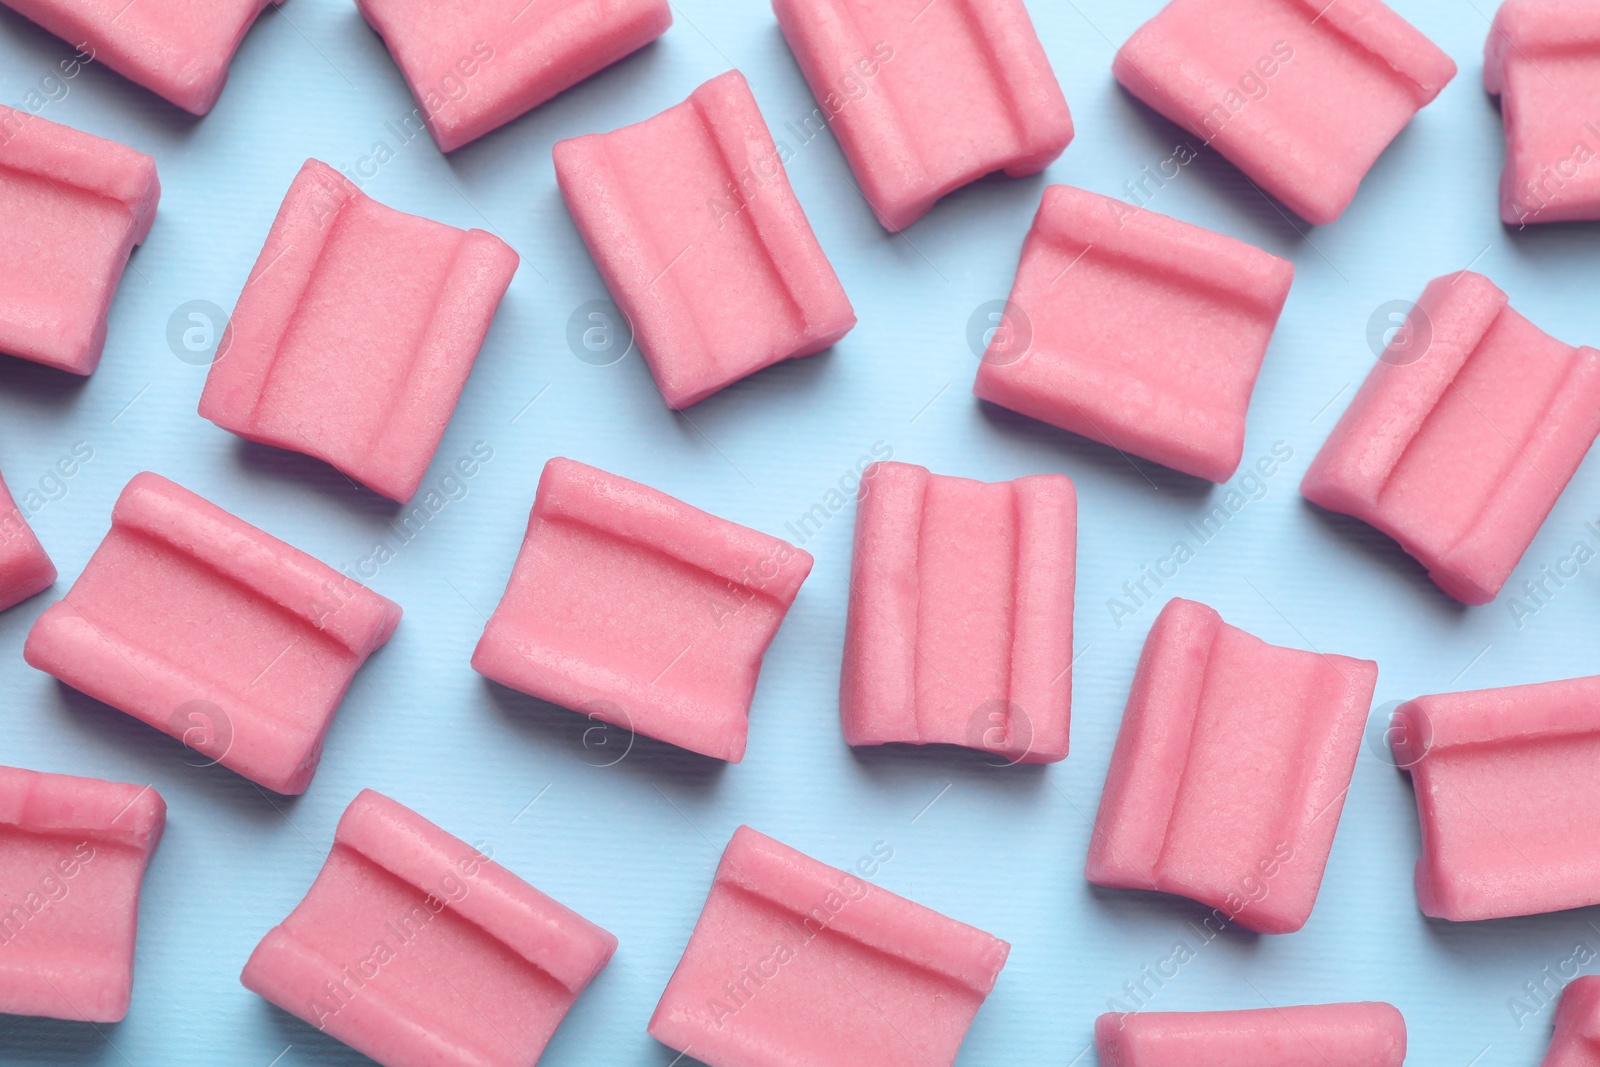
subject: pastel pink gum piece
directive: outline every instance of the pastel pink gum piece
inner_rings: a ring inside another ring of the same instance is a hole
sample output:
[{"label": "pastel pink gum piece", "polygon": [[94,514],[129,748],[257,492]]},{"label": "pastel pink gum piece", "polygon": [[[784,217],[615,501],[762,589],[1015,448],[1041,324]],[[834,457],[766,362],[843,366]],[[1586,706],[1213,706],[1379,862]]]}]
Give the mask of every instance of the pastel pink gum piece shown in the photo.
[{"label": "pastel pink gum piece", "polygon": [[658,38],[673,20],[668,0],[558,0],[530,9],[529,0],[446,0],[356,0],[363,17],[384,40],[411,89],[424,122],[442,151],[453,151],[516,118]]},{"label": "pastel pink gum piece", "polygon": [[995,983],[1011,949],[1006,942],[876,886],[863,877],[830,867],[742,825],[725,850],[703,912],[649,1024],[650,1035],[712,1067],[792,1067],[796,1064],[827,1064],[831,1067],[950,1067],[975,1015]]},{"label": "pastel pink gum piece", "polygon": [[1101,1067],[1402,1067],[1408,1038],[1403,1017],[1396,1008],[1380,1001],[1226,1011],[1107,1013],[1096,1019],[1095,1036]]},{"label": "pastel pink gum piece", "polygon": [[821,352],[838,341],[856,324],[853,309],[792,191],[776,147],[742,73],[732,70],[698,87],[687,100],[646,121],[605,134],[593,134],[556,143],[553,154],[558,182],[571,215],[613,297],[629,320],[642,353],[670,409],[683,409],[768,365]]},{"label": "pastel pink gum piece", "polygon": [[131,998],[139,895],[144,873],[162,835],[167,805],[152,788],[0,766],[0,1013],[102,1023],[118,1022],[126,1016]]},{"label": "pastel pink gum piece", "polygon": [[110,531],[64,599],[45,610],[28,635],[23,654],[30,665],[158,729],[259,784],[286,795],[304,792],[320,761],[323,737],[358,667],[390,637],[401,615],[400,606],[158,475],[143,472],[131,480],[114,507]]},{"label": "pastel pink gum piece", "polygon": [[1288,933],[1302,928],[1312,912],[1354,767],[1377,676],[1375,662],[1274,646],[1222,621],[1216,610],[1176,597],[1163,608],[1144,644],[1108,773],[1086,866],[1088,880],[1107,887],[1155,890],[1189,897],[1215,908],[1220,918],[1262,933]]},{"label": "pastel pink gum piece", "polygon": [[133,149],[0,104],[0,227],[6,235],[0,242],[0,352],[81,375],[93,372],[105,346],[109,308],[132,248],[143,242],[154,221],[160,190],[154,159]]},{"label": "pastel pink gum piece", "polygon": [[738,763],[746,748],[749,712],[763,656],[813,564],[812,556],[788,543],[709,514],[644,485],[559,456],[544,467],[524,540],[508,585],[473,654],[472,668],[496,682],[608,723],[715,758]]},{"label": "pastel pink gum piece", "polygon": [[932,474],[921,466],[886,461],[869,466],[861,480],[840,696],[842,726],[849,745],[873,745],[891,742],[954,744],[992,752],[1011,762],[1055,762],[1068,755],[1077,506],[1074,484],[1063,475],[1040,475],[994,484]]},{"label": "pastel pink gum piece", "polygon": [[1444,52],[1379,0],[1174,0],[1123,44],[1114,61],[1113,74],[1127,91],[1228,158],[1254,182],[1312,224],[1327,224],[1338,218],[1353,199],[1363,178],[1394,137],[1456,75],[1456,65]]},{"label": "pastel pink gum piece", "polygon": [[1564,988],[1554,1021],[1554,1035],[1540,1067],[1600,1067],[1600,975],[1578,977]]},{"label": "pastel pink gum piece", "polygon": [[1020,178],[1040,171],[1061,155],[1075,132],[1068,107],[1022,0],[961,0],[932,4],[912,0],[773,0],[773,11],[820,108],[805,123],[832,128],[876,217],[892,233],[920,219],[944,195],[994,171]]},{"label": "pastel pink gum piece", "polygon": [[1195,476],[1222,483],[1234,474],[1242,456],[1248,405],[1266,349],[1291,286],[1293,263],[1231,238],[1070,186],[1049,187],[1025,243],[1009,306],[979,367],[973,391],[980,398]]},{"label": "pastel pink gum piece", "polygon": [[0,477],[0,611],[6,610],[48,588],[57,578],[56,569],[11,496],[4,481]]},{"label": "pastel pink gum piece", "polygon": [[1462,272],[1433,280],[1308,469],[1301,486],[1303,496],[1325,508],[1357,517],[1394,538],[1427,569],[1434,582],[1449,595],[1470,605],[1494,599],[1600,431],[1600,350],[1571,347],[1547,335],[1510,307],[1505,294],[1481,274]]},{"label": "pastel pink gum piece", "polygon": [[241,982],[253,992],[388,1067],[525,1067],[537,1061],[563,1017],[614,954],[618,939],[407,808],[370,789],[359,794],[340,819],[328,859],[301,904],[260,942],[242,971]]}]

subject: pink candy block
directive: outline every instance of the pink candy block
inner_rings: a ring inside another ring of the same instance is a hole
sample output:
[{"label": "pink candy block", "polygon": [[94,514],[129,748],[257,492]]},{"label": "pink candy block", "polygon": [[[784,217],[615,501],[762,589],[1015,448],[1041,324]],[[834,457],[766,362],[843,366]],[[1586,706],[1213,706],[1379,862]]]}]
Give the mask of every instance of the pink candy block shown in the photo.
[{"label": "pink candy block", "polygon": [[1373,163],[1404,126],[1456,75],[1456,65],[1446,54],[1380,0],[1175,0],[1133,34],[1116,56],[1113,75],[1134,96],[1220,152],[1262,188],[1312,224],[1332,223],[1346,209]]},{"label": "pink candy block", "polygon": [[995,983],[1011,949],[1006,942],[880,888],[868,881],[893,851],[881,842],[849,873],[827,866],[747,827],[739,827],[728,845],[694,932],[649,1024],[650,1035],[712,1067],[790,1067],[802,1063],[835,1067],[950,1067],[975,1015]]},{"label": "pink candy block", "polygon": [[1109,887],[1148,889],[1188,896],[1215,908],[1222,918],[1262,933],[1287,933],[1301,928],[1312,912],[1355,763],[1377,676],[1375,662],[1272,646],[1222,621],[1216,610],[1176,597],[1161,611],[1144,644],[1108,774],[1085,870],[1089,881]]},{"label": "pink candy block", "polygon": [[814,561],[809,554],[785,542],[704,512],[646,486],[562,457],[550,460],[543,471],[524,541],[504,595],[473,654],[472,667],[494,681],[616,726],[724,760],[738,762],[745,752],[750,708],[762,658]]},{"label": "pink candy block", "polygon": [[1433,280],[1307,471],[1300,488],[1304,496],[1323,507],[1360,518],[1393,537],[1428,569],[1430,577],[1448,594],[1470,605],[1494,599],[1600,431],[1600,350],[1571,347],[1550,337],[1508,306],[1506,294],[1483,276],[1463,271]]},{"label": "pink candy block", "polygon": [[126,1016],[131,996],[139,894],[144,874],[165,826],[166,804],[152,788],[0,766],[0,1013],[102,1023],[118,1022]]},{"label": "pink candy block", "polygon": [[1555,1033],[1540,1067],[1600,1067],[1600,976],[1584,976],[1574,980],[1564,989],[1554,1022]]},{"label": "pink candy block", "polygon": [[1228,1011],[1107,1013],[1096,1019],[1095,1036],[1101,1067],[1402,1067],[1407,1044],[1405,1023],[1400,1011],[1385,1002],[1361,1002]]},{"label": "pink candy block", "polygon": [[1080,189],[1056,185],[1048,188],[1025,245],[1010,300],[979,369],[973,390],[979,397],[1117,448],[1211,481],[1223,482],[1234,474],[1242,455],[1247,408],[1269,340],[1285,302],[1294,273],[1292,263],[1234,239]]},{"label": "pink candy block", "polygon": [[277,792],[297,795],[306,789],[320,760],[323,737],[358,667],[391,635],[402,613],[398,605],[158,475],[143,473],[132,478],[113,509],[111,529],[68,594],[37,619],[23,650],[28,664],[183,741],[206,756]]},{"label": "pink candy block", "polygon": [[160,189],[153,158],[122,145],[0,104],[0,253],[0,352],[85,376],[97,367],[105,342],[110,304],[132,248],[143,242],[154,220]]},{"label": "pink candy block", "polygon": [[56,581],[56,569],[13,500],[2,477],[0,480],[0,612],[5,610],[42,591]]},{"label": "pink candy block", "polygon": [[921,466],[886,461],[869,466],[861,481],[840,700],[844,735],[852,746],[891,742],[955,744],[993,752],[1012,762],[1054,762],[1067,756],[1071,698],[1072,623],[1076,552],[1076,496],[1072,482],[1063,475],[1042,475],[994,484],[932,474]]},{"label": "pink candy block", "polygon": [[328,859],[303,901],[260,942],[241,973],[242,984],[271,1002],[388,1067],[526,1067],[536,1062],[569,1008],[612,957],[618,939],[510,873],[487,856],[380,793],[364,789],[341,817]]},{"label": "pink candy block", "polygon": [[856,324],[853,310],[792,191],[779,154],[742,73],[732,70],[700,86],[687,100],[646,121],[613,132],[560,141],[553,149],[557,178],[568,208],[612,295],[628,319],[658,386],[671,409],[686,408],[747,375],[783,360],[808,356],[832,346]]},{"label": "pink candy block", "polygon": [[954,0],[932,4],[918,0],[772,0],[777,19],[820,107],[803,121],[807,129],[832,128],[877,218],[889,231],[899,231],[917,220],[946,194],[996,170],[1017,178],[1040,172],[1061,154],[1075,132],[1067,105],[1022,0]]}]

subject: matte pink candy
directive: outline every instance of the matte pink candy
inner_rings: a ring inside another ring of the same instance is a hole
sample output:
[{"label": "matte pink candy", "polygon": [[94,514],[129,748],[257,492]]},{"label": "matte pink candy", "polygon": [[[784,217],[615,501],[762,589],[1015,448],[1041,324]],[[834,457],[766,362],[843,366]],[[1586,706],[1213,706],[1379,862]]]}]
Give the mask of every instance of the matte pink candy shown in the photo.
[{"label": "matte pink candy", "polygon": [[663,397],[671,409],[687,408],[737,380],[780,361],[812,355],[833,345],[855,325],[854,311],[790,187],[781,158],[742,73],[730,71],[702,85],[685,101],[643,122],[606,134],[595,134],[559,142],[553,150],[557,178],[570,213],[613,297],[627,318]]},{"label": "matte pink candy", "polygon": [[1242,455],[1247,408],[1267,346],[1293,281],[1293,263],[1240,241],[1077,188],[1048,187],[1025,244],[1013,289],[980,364],[973,390],[978,397],[1195,476],[1222,483],[1234,474]]},{"label": "matte pink candy", "polygon": [[402,805],[369,789],[360,793],[339,820],[330,854],[302,903],[260,942],[241,973],[244,986],[386,1067],[525,1067],[537,1061],[563,1017],[615,952],[618,939],[502,868],[481,849],[455,838]]},{"label": "matte pink candy", "polygon": [[1540,1067],[1600,1067],[1600,975],[1578,977],[1564,988],[1554,1021],[1554,1034]]},{"label": "matte pink candy", "polygon": [[1399,541],[1446,593],[1468,604],[1485,604],[1497,595],[1600,431],[1600,350],[1568,346],[1544,333],[1508,305],[1506,294],[1481,275],[1464,271],[1432,281],[1304,475],[1302,495],[1325,508],[1360,518]]},{"label": "matte pink candy", "polygon": [[1067,757],[1069,733],[1077,507],[1073,483],[1064,475],[1040,475],[994,484],[932,474],[921,466],[887,461],[870,466],[861,479],[840,698],[843,733],[852,746],[891,742],[955,744],[992,752],[1011,762],[1053,762]]},{"label": "matte pink candy", "polygon": [[4,481],[0,477],[0,612],[5,610],[49,587],[56,580],[56,569],[11,496]]},{"label": "matte pink candy", "polygon": [[1096,1019],[1095,1036],[1101,1067],[1402,1067],[1407,1044],[1405,1023],[1400,1011],[1385,1002],[1360,1002],[1227,1011],[1107,1013]]},{"label": "matte pink candy", "polygon": [[1312,912],[1352,774],[1377,676],[1375,662],[1273,646],[1222,621],[1216,610],[1176,597],[1163,608],[1145,642],[1119,732],[1085,867],[1089,881],[1109,887],[1157,890],[1189,897],[1215,908],[1218,918],[1263,933],[1286,933],[1302,928]]},{"label": "matte pink candy", "polygon": [[143,472],[132,479],[115,504],[110,531],[64,599],[45,610],[28,635],[23,654],[30,665],[177,738],[211,759],[281,794],[304,792],[320,760],[323,737],[358,667],[391,635],[401,615],[400,606],[158,475]]},{"label": "matte pink candy", "polygon": [[870,878],[894,851],[881,841],[848,872],[832,868],[747,827],[739,827],[727,847],[695,929],[650,1022],[651,1036],[711,1067],[791,1067],[798,1064],[826,1064],[830,1067],[950,1067],[977,1011],[993,987],[1011,949],[1006,942],[871,884]]}]

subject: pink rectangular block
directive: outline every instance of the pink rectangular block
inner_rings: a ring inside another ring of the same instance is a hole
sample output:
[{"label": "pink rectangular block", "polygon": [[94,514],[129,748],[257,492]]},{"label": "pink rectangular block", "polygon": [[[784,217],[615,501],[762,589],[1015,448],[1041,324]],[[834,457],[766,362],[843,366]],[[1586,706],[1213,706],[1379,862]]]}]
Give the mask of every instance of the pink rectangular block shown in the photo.
[{"label": "pink rectangular block", "polygon": [[973,390],[978,397],[1195,476],[1222,483],[1234,474],[1242,455],[1247,409],[1265,352],[1290,289],[1293,263],[1231,238],[1070,186],[1049,187],[1025,243],[1014,287],[978,370]]},{"label": "pink rectangular block", "polygon": [[1226,1011],[1107,1013],[1096,1019],[1095,1036],[1101,1067],[1402,1067],[1408,1041],[1403,1017],[1396,1008],[1380,1001]]},{"label": "pink rectangular block", "polygon": [[1308,469],[1301,486],[1303,495],[1320,506],[1359,518],[1394,538],[1427,568],[1431,578],[1448,594],[1468,604],[1485,604],[1497,595],[1600,431],[1600,350],[1568,346],[1544,333],[1508,305],[1506,294],[1481,275],[1464,271],[1432,281]]},{"label": "pink rectangular block", "polygon": [[131,998],[139,896],[142,880],[165,826],[166,804],[152,788],[0,766],[0,1013],[102,1023],[118,1022],[126,1016]]},{"label": "pink rectangular block", "polygon": [[49,587],[56,580],[56,569],[11,496],[4,482],[0,477],[0,612],[5,610]]},{"label": "pink rectangular block", "polygon": [[1540,1067],[1600,1067],[1600,976],[1584,976],[1573,980],[1563,991],[1554,1022],[1554,1035]]},{"label": "pink rectangular block", "polygon": [[870,466],[861,479],[840,698],[843,733],[852,746],[893,742],[959,745],[992,752],[1011,762],[1053,762],[1066,758],[1069,734],[1077,504],[1073,483],[1063,475],[1040,475],[994,484],[932,474],[924,467],[887,461]]},{"label": "pink rectangular block", "polygon": [[1254,182],[1312,224],[1331,223],[1352,201],[1363,178],[1394,137],[1456,74],[1456,65],[1446,54],[1380,0],[1174,0],[1123,44],[1114,61],[1113,74],[1130,93],[1228,158]]},{"label": "pink rectangular block", "polygon": [[826,1064],[830,1067],[951,1067],[975,1015],[995,983],[1011,949],[1006,942],[876,886],[866,879],[882,856],[864,857],[853,874],[830,867],[742,825],[726,848],[699,920],[649,1024],[651,1036],[711,1067],[792,1067],[797,1064]]},{"label": "pink rectangular block", "polygon": [[915,222],[946,194],[996,170],[1017,178],[1040,172],[1062,153],[1075,132],[1068,107],[1022,0],[820,0],[772,0],[777,20],[820,107],[805,125],[831,128],[851,165],[866,200],[883,226],[895,232]]},{"label": "pink rectangular block", "polygon": [[1223,919],[1262,933],[1289,933],[1302,927],[1312,912],[1352,774],[1378,673],[1375,662],[1274,646],[1222,621],[1216,610],[1176,597],[1163,608],[1144,644],[1108,773],[1086,866],[1087,879],[1102,886],[1154,890],[1187,896],[1215,908]]},{"label": "pink rectangular block", "polygon": [[855,325],[854,312],[791,189],[779,153],[742,74],[732,70],[698,87],[687,100],[643,122],[606,134],[594,134],[559,142],[553,150],[557,179],[570,213],[614,299],[627,316],[642,353],[668,405],[675,410],[688,407],[737,380],[780,361],[812,355],[833,345]]},{"label": "pink rectangular block", "polygon": [[813,557],[788,543],[709,514],[648,487],[559,456],[544,467],[524,540],[508,585],[473,654],[472,667],[494,681],[608,723],[720,759],[738,763],[745,752],[749,712],[763,656],[811,568]]},{"label": "pink rectangular block", "polygon": [[402,805],[370,789],[361,791],[340,819],[329,856],[302,903],[259,943],[240,976],[248,989],[388,1067],[525,1067],[537,1061],[569,1008],[615,953],[617,938],[513,875],[480,849],[455,838]]},{"label": "pink rectangular block", "polygon": [[158,475],[143,472],[132,479],[115,504],[110,531],[66,596],[43,613],[28,635],[23,654],[30,665],[173,736],[218,763],[282,794],[304,792],[320,760],[323,738],[356,670],[392,633],[401,616],[400,606]]}]

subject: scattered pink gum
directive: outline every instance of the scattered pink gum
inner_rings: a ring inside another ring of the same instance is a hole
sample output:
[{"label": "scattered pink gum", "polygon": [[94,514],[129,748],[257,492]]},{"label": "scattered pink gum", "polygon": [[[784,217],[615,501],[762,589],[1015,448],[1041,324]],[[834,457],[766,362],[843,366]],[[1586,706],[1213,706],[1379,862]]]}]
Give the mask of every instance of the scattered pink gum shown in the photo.
[{"label": "scattered pink gum", "polygon": [[390,637],[401,615],[400,606],[158,475],[143,472],[132,479],[115,504],[110,531],[64,599],[45,610],[28,635],[23,654],[30,665],[177,738],[197,751],[268,788],[287,795],[305,792],[320,759],[323,739],[357,668]]},{"label": "scattered pink gum", "polygon": [[1163,608],[1144,644],[1108,773],[1086,866],[1088,880],[1107,887],[1155,890],[1189,897],[1215,908],[1218,918],[1265,934],[1299,930],[1311,915],[1349,785],[1377,677],[1376,663],[1273,646],[1222,621],[1216,610],[1176,597]]},{"label": "scattered pink gum", "polygon": [[502,868],[481,850],[450,835],[407,808],[370,789],[359,794],[340,819],[329,856],[302,903],[255,948],[240,977],[245,987],[387,1067],[527,1067],[537,1061],[563,1017],[614,954],[618,939]]},{"label": "scattered pink gum", "polygon": [[1313,225],[1335,221],[1353,199],[1363,178],[1394,137],[1456,75],[1456,65],[1444,52],[1379,0],[1174,0],[1123,44],[1114,61],[1113,74],[1127,91],[1232,161],[1247,177]]},{"label": "scattered pink gum", "polygon": [[126,1017],[131,997],[139,894],[144,873],[162,835],[167,805],[152,788],[0,766],[0,1013],[112,1024]]},{"label": "scattered pink gum", "polygon": [[1380,1001],[1226,1011],[1107,1013],[1096,1019],[1095,1036],[1101,1067],[1403,1067],[1407,1042],[1404,1018],[1396,1008]]},{"label": "scattered pink gum", "polygon": [[494,681],[624,729],[734,763],[743,758],[748,732],[748,717],[762,658],[812,566],[812,556],[788,543],[709,514],[644,485],[559,456],[544,467],[525,537],[504,596],[488,623],[471,661],[474,669]]},{"label": "scattered pink gum", "polygon": [[646,121],[611,132],[560,141],[553,150],[557,179],[571,215],[613,297],[629,320],[642,353],[670,409],[686,408],[753,372],[784,360],[809,356],[832,346],[856,324],[853,309],[791,189],[779,154],[742,73],[732,70],[698,87],[687,100]]},{"label": "scattered pink gum", "polygon": [[1063,475],[1040,475],[994,484],[932,474],[921,466],[887,461],[870,466],[861,479],[840,698],[843,733],[851,746],[893,742],[954,744],[989,751],[1011,762],[1054,762],[1067,757],[1069,732],[1077,506],[1073,483]]},{"label": "scattered pink gum", "polygon": [[712,1067],[792,1067],[797,1064],[827,1064],[831,1067],[950,1067],[978,1009],[992,989],[1011,949],[1006,942],[876,886],[869,880],[892,852],[882,841],[849,872],[832,868],[743,825],[729,842],[693,934],[648,1026],[652,1037]]},{"label": "scattered pink gum", "polygon": [[11,496],[4,482],[0,477],[0,611],[6,610],[48,588],[57,578],[56,569]]},{"label": "scattered pink gum", "polygon": [[1600,431],[1600,350],[1571,347],[1547,335],[1508,305],[1506,294],[1481,275],[1466,271],[1433,280],[1305,474],[1301,494],[1320,506],[1362,519],[1397,540],[1447,594],[1471,605],[1494,599]]},{"label": "scattered pink gum", "polygon": [[1554,1021],[1554,1035],[1540,1067],[1600,1067],[1600,975],[1578,977],[1564,988]]},{"label": "scattered pink gum", "polygon": [[1294,271],[1291,262],[1234,239],[1077,188],[1049,186],[1026,241],[1012,294],[978,370],[973,392],[980,398],[1195,476],[1222,483],[1234,474],[1242,455],[1248,405],[1270,337],[1287,298]]},{"label": "scattered pink gum", "polygon": [[838,140],[876,217],[892,233],[913,224],[946,194],[996,170],[1018,178],[1038,173],[1060,156],[1075,132],[1068,107],[1022,0],[871,0],[772,0],[778,21],[819,106],[801,125],[808,136],[830,127]]}]

